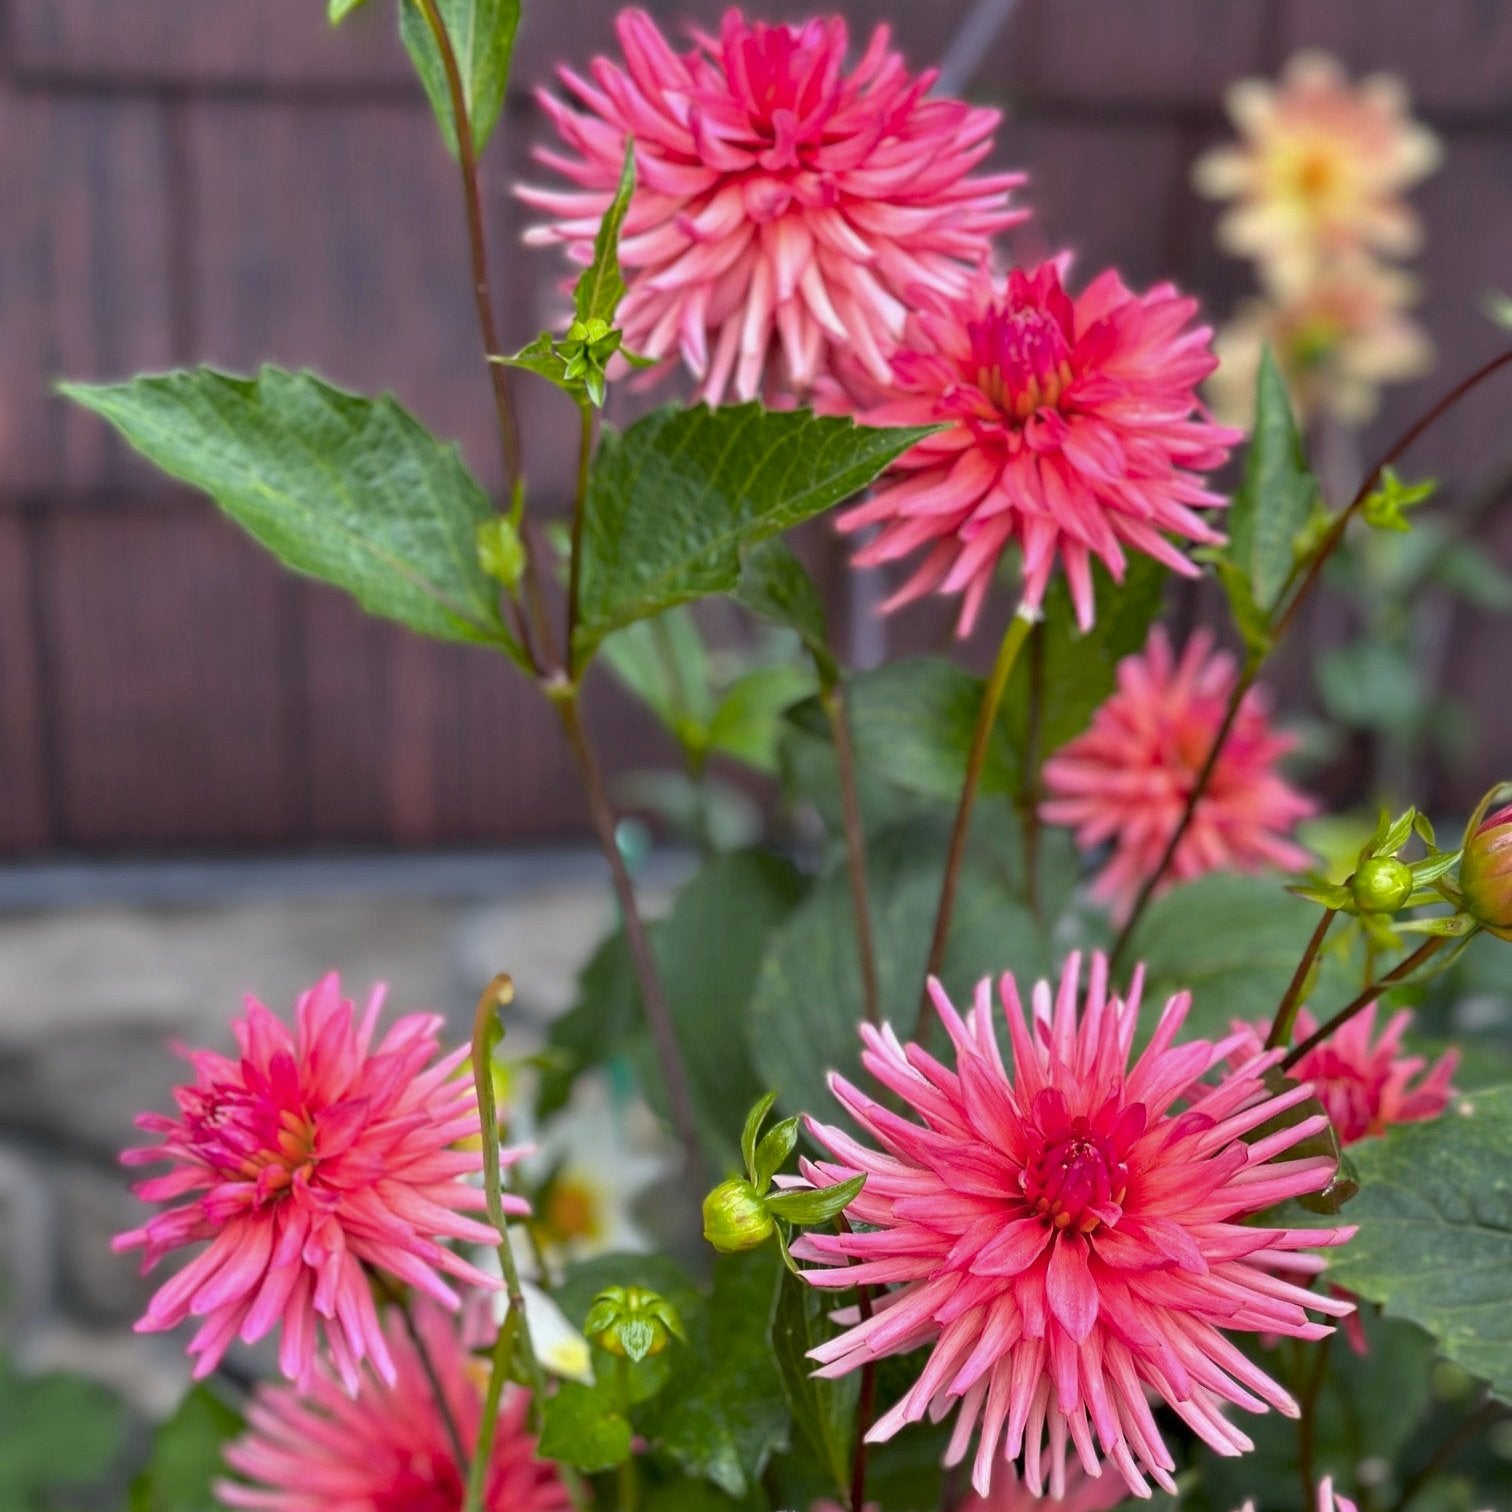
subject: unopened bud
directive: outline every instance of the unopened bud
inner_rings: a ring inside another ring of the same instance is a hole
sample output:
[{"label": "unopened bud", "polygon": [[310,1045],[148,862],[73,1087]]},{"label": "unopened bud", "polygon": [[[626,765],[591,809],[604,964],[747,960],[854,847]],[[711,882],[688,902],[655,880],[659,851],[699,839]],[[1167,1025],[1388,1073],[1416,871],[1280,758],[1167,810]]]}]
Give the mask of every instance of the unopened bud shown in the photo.
[{"label": "unopened bud", "polygon": [[636,1286],[614,1286],[598,1293],[585,1323],[585,1331],[610,1353],[636,1361],[661,1353],[673,1337],[684,1339],[685,1335],[679,1314],[669,1301],[650,1289]]},{"label": "unopened bud", "polygon": [[776,1224],[752,1184],[743,1178],[732,1178],[716,1186],[706,1197],[703,1206],[704,1237],[719,1251],[729,1253],[755,1248],[766,1241],[774,1231]]},{"label": "unopened bud", "polygon": [[1350,880],[1349,885],[1355,901],[1362,911],[1368,913],[1391,913],[1402,907],[1414,892],[1414,880],[1409,866],[1392,856],[1374,856],[1362,861]]},{"label": "unopened bud", "polygon": [[1464,910],[1485,927],[1504,938],[1512,939],[1512,804],[1507,804],[1474,822],[1466,837],[1459,873],[1459,880]]},{"label": "unopened bud", "polygon": [[483,523],[478,527],[476,540],[479,563],[485,573],[501,583],[512,592],[520,585],[526,566],[526,549],[517,528],[508,517],[500,516]]}]

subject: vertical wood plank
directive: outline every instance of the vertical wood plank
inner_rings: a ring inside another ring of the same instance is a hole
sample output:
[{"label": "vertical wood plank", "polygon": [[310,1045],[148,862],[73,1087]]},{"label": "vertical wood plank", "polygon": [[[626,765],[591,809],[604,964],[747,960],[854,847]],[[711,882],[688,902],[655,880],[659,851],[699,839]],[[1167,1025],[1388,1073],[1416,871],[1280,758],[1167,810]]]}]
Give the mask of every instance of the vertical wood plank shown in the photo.
[{"label": "vertical wood plank", "polygon": [[39,652],[32,632],[29,576],[31,565],[29,530],[24,517],[0,515],[0,854],[39,849],[52,840],[47,803],[47,775],[42,726],[43,715]]}]

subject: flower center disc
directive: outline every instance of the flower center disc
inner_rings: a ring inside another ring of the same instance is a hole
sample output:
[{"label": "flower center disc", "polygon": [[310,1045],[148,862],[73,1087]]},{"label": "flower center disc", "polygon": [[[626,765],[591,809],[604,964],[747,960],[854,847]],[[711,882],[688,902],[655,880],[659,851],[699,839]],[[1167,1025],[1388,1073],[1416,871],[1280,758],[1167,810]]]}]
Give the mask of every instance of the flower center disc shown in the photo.
[{"label": "flower center disc", "polygon": [[1024,1196],[1038,1214],[1045,1217],[1057,1228],[1090,1232],[1103,1222],[1114,1223],[1121,1214],[1120,1205],[1128,1180],[1128,1166],[1118,1159],[1108,1141],[1094,1132],[1088,1118],[1080,1116],[1070,1120],[1070,1127],[1062,1137],[1050,1139],[1022,1173]]},{"label": "flower center disc", "polygon": [[1057,320],[1039,309],[1005,310],[994,308],[984,318],[968,325],[974,371],[968,375],[1006,418],[1022,422],[1041,407],[1053,407],[1072,378],[1069,343]]}]

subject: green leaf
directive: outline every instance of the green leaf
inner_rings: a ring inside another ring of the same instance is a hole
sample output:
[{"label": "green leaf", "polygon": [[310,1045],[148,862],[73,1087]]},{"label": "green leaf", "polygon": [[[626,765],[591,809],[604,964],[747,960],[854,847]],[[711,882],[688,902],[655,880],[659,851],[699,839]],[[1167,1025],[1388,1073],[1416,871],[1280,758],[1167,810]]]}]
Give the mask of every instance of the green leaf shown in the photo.
[{"label": "green leaf", "polygon": [[[455,54],[476,153],[481,154],[497,123],[504,103],[514,44],[521,14],[521,0],[434,0]],[[418,0],[401,0],[401,35],[434,110],[443,138],[453,157],[458,155],[457,130],[450,87],[442,56]]]},{"label": "green leaf", "polygon": [[[837,862],[771,937],[748,1014],[746,1029],[755,1065],[765,1084],[779,1089],[779,1105],[787,1110],[821,1112],[831,1106],[825,1075],[832,1067],[855,1080],[859,1066],[858,1027],[864,1011],[848,877],[843,862]],[[1021,901],[1022,882],[1011,816],[989,803],[980,803],[967,854],[942,979],[958,1003],[967,1000],[981,977],[1012,969],[1023,984],[1048,973],[1052,963],[1048,935]],[[933,818],[912,820],[874,836],[868,850],[881,1017],[909,1037],[916,1022],[948,837],[944,821]]]},{"label": "green leaf", "polygon": [[722,1256],[716,1263],[713,1295],[705,1314],[689,1324],[693,1368],[678,1372],[657,1405],[656,1428],[660,1450],[691,1474],[709,1481],[731,1496],[742,1497],[758,1483],[770,1454],[784,1442],[789,1427],[786,1399],[773,1357],[771,1333],[782,1268],[771,1246],[742,1254]]},{"label": "green leaf", "polygon": [[620,1408],[617,1392],[601,1381],[593,1387],[567,1380],[545,1401],[543,1429],[539,1444],[540,1453],[548,1458],[570,1464],[587,1473],[596,1473],[616,1467],[631,1455],[632,1427]]},{"label": "green leaf", "polygon": [[332,26],[337,26],[350,14],[364,4],[366,0],[328,0],[328,20]]},{"label": "green leaf", "polygon": [[773,1214],[793,1224],[811,1226],[829,1223],[849,1205],[864,1187],[865,1175],[858,1175],[828,1188],[808,1191],[793,1190],[777,1193],[766,1199],[766,1205]]},{"label": "green leaf", "polygon": [[1184,1032],[1187,1037],[1217,1038],[1228,1033],[1233,1019],[1258,1021],[1274,1014],[1318,917],[1311,904],[1285,890],[1280,880],[1215,874],[1170,891],[1151,904],[1132,941],[1126,960],[1146,963],[1145,1003],[1157,1006],[1176,991],[1191,990],[1194,1002]]},{"label": "green leaf", "polygon": [[837,1381],[815,1379],[809,1352],[835,1334],[826,1319],[828,1303],[817,1289],[789,1273],[784,1273],[772,1335],[773,1349],[795,1427],[828,1475],[835,1490],[844,1497],[849,1488],[860,1375],[854,1373]]},{"label": "green leaf", "polygon": [[59,1504],[58,1494],[101,1480],[119,1457],[125,1439],[126,1413],[120,1401],[99,1385],[81,1376],[59,1372],[24,1377],[0,1354],[0,1500],[0,1506],[18,1512],[40,1512]]},{"label": "green leaf", "polygon": [[815,661],[821,681],[828,686],[838,680],[839,668],[828,642],[825,612],[818,590],[801,562],[783,542],[774,538],[755,547],[745,554],[734,598],[750,611],[795,631]]},{"label": "green leaf", "polygon": [[758,1099],[752,1106],[745,1119],[740,1139],[743,1166],[749,1179],[755,1184],[757,1151],[762,1127],[776,1100],[775,1093],[768,1092]]},{"label": "green leaf", "polygon": [[1292,411],[1285,381],[1269,350],[1262,357],[1257,389],[1257,413],[1240,488],[1226,514],[1225,526],[1229,535],[1228,556],[1245,572],[1252,586],[1254,601],[1264,613],[1274,610],[1294,564],[1295,540],[1307,521],[1318,492]]},{"label": "green leaf", "polygon": [[601,649],[606,662],[617,680],[636,696],[689,753],[702,756],[708,745],[710,723],[714,714],[713,674],[707,645],[687,607],[679,607],[628,626],[605,639]]},{"label": "green leaf", "polygon": [[63,393],[110,421],[130,443],[164,471],[210,494],[220,508],[291,568],[345,589],[369,611],[437,638],[501,647],[521,656],[501,619],[497,588],[477,559],[477,531],[493,515],[485,495],[467,471],[455,447],[440,443],[390,397],[371,399],[337,390],[312,376],[265,367],[254,380],[229,376],[205,368],[144,377],[113,385],[63,385]]},{"label": "green leaf", "polygon": [[751,669],[737,678],[721,696],[708,729],[708,749],[733,758],[758,771],[770,773],[777,771],[784,713],[814,692],[815,676],[810,666],[778,664]]},{"label": "green leaf", "polygon": [[584,505],[577,656],[585,662],[608,632],[682,602],[736,590],[743,551],[835,505],[862,488],[928,431],[921,429],[876,430],[802,411],[770,412],[751,404],[717,410],[668,408],[653,412],[623,432],[606,431],[595,460]]},{"label": "green leaf", "polygon": [[131,1485],[131,1512],[205,1512],[218,1503],[212,1484],[227,1473],[222,1451],[227,1442],[242,1429],[242,1418],[207,1387],[195,1386],[188,1392],[173,1415],[157,1429],[147,1465]]},{"label": "green leaf", "polygon": [[621,176],[615,195],[601,221],[595,240],[592,261],[577,281],[574,294],[575,313],[580,322],[599,320],[612,325],[626,289],[618,257],[619,238],[635,187],[634,141],[627,139]]},{"label": "green leaf", "polygon": [[1508,1155],[1512,1148],[1512,1086],[1466,1096],[1436,1121],[1394,1127],[1384,1138],[1365,1141],[1351,1147],[1362,1185],[1348,1215],[1360,1230],[1347,1246],[1332,1254],[1327,1277],[1423,1328],[1448,1358],[1489,1383],[1499,1396],[1512,1400],[1512,1184],[1508,1177]]},{"label": "green leaf", "polygon": [[756,1150],[754,1162],[748,1171],[759,1194],[769,1189],[773,1177],[784,1165],[796,1147],[798,1136],[798,1117],[793,1116],[779,1122],[763,1136]]}]

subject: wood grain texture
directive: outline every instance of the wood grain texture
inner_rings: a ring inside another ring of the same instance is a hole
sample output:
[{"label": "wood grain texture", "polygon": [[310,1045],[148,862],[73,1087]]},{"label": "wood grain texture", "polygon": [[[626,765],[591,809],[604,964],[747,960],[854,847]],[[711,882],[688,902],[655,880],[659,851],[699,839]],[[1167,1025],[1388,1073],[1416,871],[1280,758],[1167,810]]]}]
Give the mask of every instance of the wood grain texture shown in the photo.
[{"label": "wood grain texture", "polygon": [[163,107],[148,101],[26,94],[0,89],[0,432],[0,498],[47,489],[76,492],[149,486],[150,474],[96,422],[51,396],[52,383],[61,376],[87,379],[167,366],[174,355],[170,286],[167,115]]},{"label": "wood grain texture", "polygon": [[28,523],[23,517],[0,515],[0,853],[24,852],[45,847],[52,839],[48,803],[41,678],[43,662],[33,635],[29,577],[32,554]]}]

